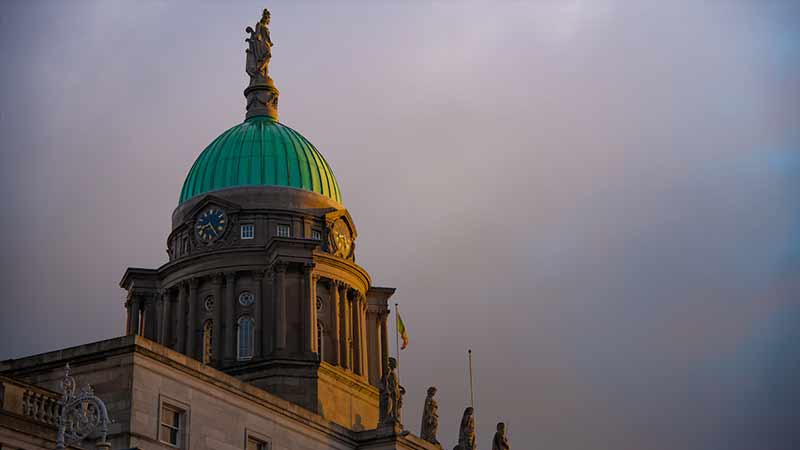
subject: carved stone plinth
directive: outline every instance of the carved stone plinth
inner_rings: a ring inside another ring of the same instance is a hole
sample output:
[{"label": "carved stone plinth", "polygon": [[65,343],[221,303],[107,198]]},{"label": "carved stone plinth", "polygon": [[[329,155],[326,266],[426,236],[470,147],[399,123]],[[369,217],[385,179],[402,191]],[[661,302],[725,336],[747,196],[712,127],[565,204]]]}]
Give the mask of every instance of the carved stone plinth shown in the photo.
[{"label": "carved stone plinth", "polygon": [[258,84],[247,87],[244,92],[247,101],[246,110],[246,118],[250,118],[254,116],[268,116],[278,121],[278,101],[279,91],[269,79],[267,84]]}]

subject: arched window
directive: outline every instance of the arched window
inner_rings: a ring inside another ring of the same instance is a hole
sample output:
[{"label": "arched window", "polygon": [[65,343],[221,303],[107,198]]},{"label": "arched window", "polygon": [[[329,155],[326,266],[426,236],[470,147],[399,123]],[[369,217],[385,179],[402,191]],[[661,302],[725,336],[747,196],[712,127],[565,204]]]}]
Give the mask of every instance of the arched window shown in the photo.
[{"label": "arched window", "polygon": [[317,324],[317,348],[318,356],[320,361],[324,360],[323,351],[324,347],[323,342],[323,328],[322,323],[318,321]]},{"label": "arched window", "polygon": [[253,358],[254,348],[254,321],[252,317],[246,316],[241,316],[238,321],[237,353],[237,360],[245,360]]},{"label": "arched window", "polygon": [[212,358],[213,338],[213,320],[206,320],[203,325],[203,338],[202,342],[203,346],[202,351],[202,360],[203,364],[209,364]]}]

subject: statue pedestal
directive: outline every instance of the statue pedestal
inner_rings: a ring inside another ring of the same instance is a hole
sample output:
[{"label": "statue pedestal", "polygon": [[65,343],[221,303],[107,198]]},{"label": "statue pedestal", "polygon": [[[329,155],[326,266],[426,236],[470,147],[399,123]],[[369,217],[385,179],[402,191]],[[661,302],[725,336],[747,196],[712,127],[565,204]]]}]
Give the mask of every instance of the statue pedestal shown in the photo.
[{"label": "statue pedestal", "polygon": [[247,99],[246,114],[246,118],[250,118],[254,116],[268,116],[278,121],[278,100],[279,92],[270,79],[268,84],[259,84],[248,86],[244,91],[244,95]]}]

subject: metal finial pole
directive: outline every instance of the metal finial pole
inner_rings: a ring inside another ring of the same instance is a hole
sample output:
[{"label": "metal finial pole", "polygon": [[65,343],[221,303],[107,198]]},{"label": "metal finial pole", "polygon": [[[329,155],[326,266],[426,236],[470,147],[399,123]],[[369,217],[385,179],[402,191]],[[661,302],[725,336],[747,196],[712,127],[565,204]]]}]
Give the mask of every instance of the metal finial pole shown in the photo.
[{"label": "metal finial pole", "polygon": [[469,366],[469,370],[470,392],[470,406],[474,408],[474,402],[473,381],[472,358],[472,350],[470,349],[468,350]]}]

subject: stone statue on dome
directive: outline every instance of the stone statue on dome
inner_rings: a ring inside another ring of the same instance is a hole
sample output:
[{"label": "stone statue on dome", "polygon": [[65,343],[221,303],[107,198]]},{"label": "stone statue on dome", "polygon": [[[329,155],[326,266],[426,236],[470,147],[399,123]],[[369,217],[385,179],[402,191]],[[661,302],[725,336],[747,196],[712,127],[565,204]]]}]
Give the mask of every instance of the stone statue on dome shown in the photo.
[{"label": "stone statue on dome", "polygon": [[246,100],[246,118],[257,116],[268,116],[278,121],[278,100],[279,92],[269,74],[269,66],[272,54],[271,49],[274,44],[271,40],[269,28],[270,20],[270,12],[265,8],[261,17],[254,29],[248,25],[245,30],[250,36],[245,40],[248,44],[246,51],[246,65],[245,70],[250,79],[249,84],[244,93]]},{"label": "stone statue on dome", "polygon": [[261,18],[254,29],[248,26],[245,31],[251,35],[245,41],[250,45],[246,51],[246,72],[250,77],[250,85],[265,84],[269,85],[273,84],[271,79],[268,74],[268,68],[271,57],[271,49],[273,45],[270,36],[269,28],[270,18],[270,14],[268,10],[264,9]]}]

